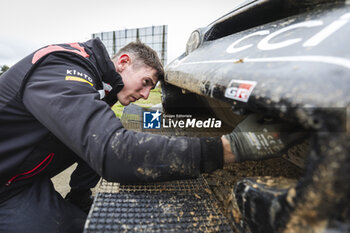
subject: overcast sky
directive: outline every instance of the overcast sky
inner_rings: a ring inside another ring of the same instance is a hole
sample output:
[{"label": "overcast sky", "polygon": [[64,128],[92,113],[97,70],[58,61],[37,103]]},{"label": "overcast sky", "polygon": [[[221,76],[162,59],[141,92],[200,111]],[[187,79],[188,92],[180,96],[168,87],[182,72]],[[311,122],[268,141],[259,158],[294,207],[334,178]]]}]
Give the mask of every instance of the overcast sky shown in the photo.
[{"label": "overcast sky", "polygon": [[219,17],[233,9],[234,5],[239,0],[123,0],[19,0],[0,0],[1,5],[0,20],[0,65],[6,64],[10,66],[39,47],[54,43],[73,42],[82,42],[90,39],[92,33],[130,28],[144,27],[168,24],[168,61],[172,60],[183,53],[187,39],[192,31],[199,27],[206,26]]}]

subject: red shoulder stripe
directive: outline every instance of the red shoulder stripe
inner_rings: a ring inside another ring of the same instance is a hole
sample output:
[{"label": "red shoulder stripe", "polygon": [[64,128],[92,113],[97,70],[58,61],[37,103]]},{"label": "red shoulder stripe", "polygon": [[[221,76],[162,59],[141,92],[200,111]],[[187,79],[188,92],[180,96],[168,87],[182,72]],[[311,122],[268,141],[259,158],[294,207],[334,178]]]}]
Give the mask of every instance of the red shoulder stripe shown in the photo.
[{"label": "red shoulder stripe", "polygon": [[57,45],[50,45],[37,51],[34,55],[32,59],[32,64],[34,64],[42,57],[52,52],[59,51],[64,51],[73,52],[80,55],[84,57],[89,57],[89,54],[87,54],[84,48],[77,43],[70,43],[69,45],[74,48],[79,50],[74,50],[67,49]]}]

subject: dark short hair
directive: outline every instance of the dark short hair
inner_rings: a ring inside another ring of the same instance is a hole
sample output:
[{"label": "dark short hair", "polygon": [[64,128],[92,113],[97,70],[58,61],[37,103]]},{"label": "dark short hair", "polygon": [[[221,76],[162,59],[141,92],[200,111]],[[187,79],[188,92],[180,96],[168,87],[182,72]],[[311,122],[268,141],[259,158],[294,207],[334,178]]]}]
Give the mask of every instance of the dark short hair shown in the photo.
[{"label": "dark short hair", "polygon": [[143,43],[139,40],[138,40],[134,42],[131,42],[120,49],[112,58],[112,61],[116,59],[121,55],[125,53],[130,53],[135,56],[135,59],[140,61],[144,63],[146,65],[156,70],[156,75],[159,81],[164,79],[164,73],[163,66],[156,52],[150,47]]}]

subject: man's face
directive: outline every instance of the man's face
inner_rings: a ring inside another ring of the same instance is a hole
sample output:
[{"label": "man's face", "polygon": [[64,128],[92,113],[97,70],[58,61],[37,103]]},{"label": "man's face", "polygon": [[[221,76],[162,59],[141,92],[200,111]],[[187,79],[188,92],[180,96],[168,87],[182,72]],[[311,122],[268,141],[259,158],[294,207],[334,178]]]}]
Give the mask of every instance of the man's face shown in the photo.
[{"label": "man's face", "polygon": [[133,102],[134,102],[141,98],[146,99],[149,97],[150,90],[154,88],[157,81],[156,75],[156,70],[150,67],[143,64],[138,64],[135,66],[132,59],[127,55],[123,56],[123,54],[119,59],[116,65],[117,72],[121,75],[124,85],[123,89],[117,94],[118,100],[122,105],[126,106]]}]

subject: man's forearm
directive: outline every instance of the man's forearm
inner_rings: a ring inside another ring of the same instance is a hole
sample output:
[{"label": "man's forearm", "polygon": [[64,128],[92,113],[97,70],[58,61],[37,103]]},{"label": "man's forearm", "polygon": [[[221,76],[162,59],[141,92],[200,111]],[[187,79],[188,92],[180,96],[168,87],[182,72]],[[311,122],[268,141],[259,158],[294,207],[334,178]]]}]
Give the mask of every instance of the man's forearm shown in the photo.
[{"label": "man's forearm", "polygon": [[229,142],[223,135],[221,138],[223,149],[223,156],[224,164],[232,163],[235,162],[235,156],[231,150],[231,147]]}]

